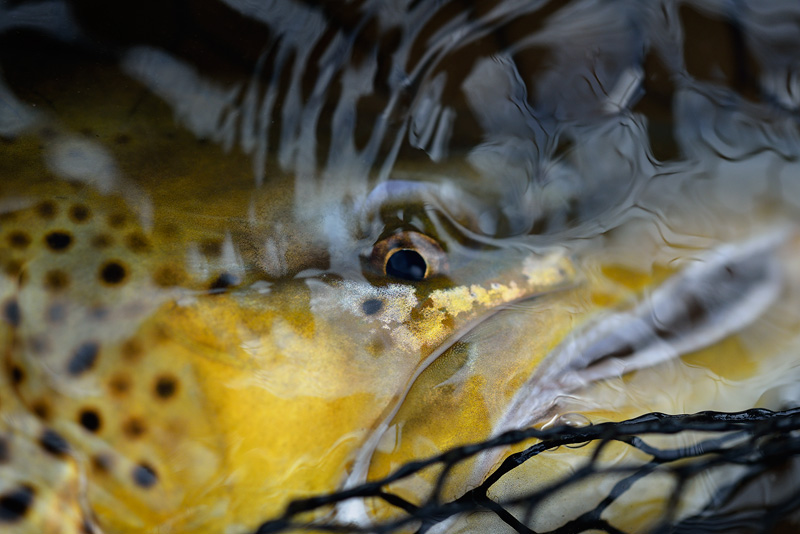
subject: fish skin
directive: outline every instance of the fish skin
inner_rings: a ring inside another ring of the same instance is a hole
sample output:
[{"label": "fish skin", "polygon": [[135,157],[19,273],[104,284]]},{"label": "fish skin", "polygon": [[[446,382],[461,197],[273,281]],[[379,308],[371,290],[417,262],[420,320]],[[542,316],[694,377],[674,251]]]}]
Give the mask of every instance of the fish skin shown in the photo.
[{"label": "fish skin", "polygon": [[[264,242],[263,225],[245,225],[220,215],[239,197],[224,198],[218,208],[206,202],[202,216],[186,215],[171,205],[168,191],[147,195],[154,202],[142,210],[134,187],[116,189],[45,179],[30,184],[22,177],[4,184],[15,195],[7,198],[0,239],[10,245],[1,252],[3,300],[16,309],[2,327],[5,367],[21,369],[25,379],[11,386],[5,407],[17,406],[32,423],[52,429],[69,444],[70,453],[55,463],[69,492],[33,479],[37,505],[29,510],[20,531],[34,531],[67,512],[51,512],[38,502],[69,508],[80,529],[85,521],[103,532],[152,531],[198,532],[226,528],[252,529],[266,517],[277,515],[291,499],[334,490],[339,487],[369,429],[403,400],[405,392],[447,340],[503,305],[574,286],[577,277],[568,253],[517,248],[486,252],[481,278],[461,286],[444,279],[427,283],[374,285],[366,281],[311,276],[280,281],[259,271],[252,242]],[[25,479],[29,470],[14,457],[3,469]],[[369,299],[381,301],[380,311],[367,314],[362,304]],[[259,190],[261,198],[283,200],[271,190]],[[16,150],[38,141],[36,137],[18,140]],[[51,478],[51,468],[35,463]]]},{"label": "fish skin", "polygon": [[[640,235],[620,236],[618,245],[656,263],[638,271],[639,258],[602,254],[603,240],[577,244],[556,251],[584,282],[576,285],[532,269],[541,282],[523,288],[526,259],[546,257],[544,247],[522,247],[512,240],[494,254],[460,257],[453,242],[452,284],[409,290],[407,284],[365,283],[357,257],[375,240],[330,231],[357,226],[340,200],[299,207],[290,196],[294,179],[275,169],[263,190],[253,196],[251,165],[173,125],[172,110],[151,98],[131,118],[102,94],[133,102],[140,87],[92,73],[101,89],[61,105],[50,132],[17,139],[3,160],[1,237],[5,246],[13,232],[26,231],[32,244],[23,251],[7,248],[1,250],[3,302],[18,301],[20,321],[8,314],[0,339],[6,365],[22,364],[26,379],[16,386],[3,384],[0,406],[5,419],[27,421],[28,430],[11,427],[12,439],[32,455],[0,468],[37,487],[35,505],[16,528],[34,533],[49,529],[55,516],[77,531],[86,521],[105,532],[148,531],[202,532],[211,529],[252,530],[263,518],[275,515],[290,498],[338,489],[372,429],[397,408],[398,418],[408,420],[403,436],[435,437],[421,449],[379,445],[380,458],[368,467],[370,476],[381,475],[403,461],[492,433],[486,415],[500,410],[538,364],[572,330],[605,309],[635,301],[678,270],[672,262],[690,261],[719,242],[735,242],[758,231],[728,212],[706,228],[695,219],[665,215],[665,220],[694,229],[705,241],[660,250],[666,259],[640,252],[654,241]],[[94,151],[99,144],[81,138],[82,123],[90,123],[110,161],[70,177],[71,185],[54,176],[72,151]],[[601,421],[641,413],[645,408],[592,391],[570,408]],[[719,352],[738,356],[728,363],[740,377],[754,370],[752,351],[730,349],[739,341],[729,339],[697,357],[705,369],[716,369]],[[75,454],[56,460],[39,443],[46,423],[67,440]],[[124,284],[111,290],[97,278],[106,261],[121,259],[128,268]],[[377,295],[392,303],[366,330],[358,305]],[[492,328],[507,332],[529,327],[532,317],[540,334],[536,340],[493,340]],[[47,234],[67,229],[76,240],[62,253],[46,248]],[[79,422],[81,411],[101,405],[102,430],[95,435]],[[534,356],[522,362],[475,357],[499,346],[506,357],[521,349]],[[427,358],[464,324],[464,336],[426,366]],[[654,194],[647,207],[662,207],[693,195]],[[462,425],[439,425],[436,418],[420,417],[434,411],[464,417]],[[88,227],[69,218],[76,205],[88,205],[93,215]],[[89,251],[88,239],[110,233],[113,247]],[[156,393],[163,377],[179,380],[168,400]],[[334,258],[346,280],[318,278]],[[58,214],[53,220],[41,215],[40,204],[52,201]],[[67,274],[69,286],[57,290],[59,276],[47,277],[54,267]],[[49,361],[34,355],[41,341],[50,341]],[[424,312],[426,322],[410,321],[413,310]],[[472,322],[488,310],[497,311],[491,320]],[[126,222],[117,229],[111,220],[122,213]],[[224,291],[221,274],[236,282]],[[160,134],[176,136],[167,149]],[[102,336],[96,358],[90,344]],[[364,339],[378,332],[377,341],[364,346]],[[281,280],[303,272],[300,282]],[[129,141],[118,145],[110,140],[122,135]],[[96,326],[114,323],[113,333]],[[70,368],[82,373],[75,383]],[[742,194],[745,205],[756,195]]]}]

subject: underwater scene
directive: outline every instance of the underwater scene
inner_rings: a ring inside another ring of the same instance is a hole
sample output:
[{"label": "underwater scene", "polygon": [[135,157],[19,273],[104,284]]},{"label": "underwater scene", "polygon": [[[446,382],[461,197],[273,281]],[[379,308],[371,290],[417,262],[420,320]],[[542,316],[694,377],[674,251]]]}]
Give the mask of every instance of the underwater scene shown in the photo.
[{"label": "underwater scene", "polygon": [[114,0],[0,0],[0,532],[110,534],[342,532],[497,533],[796,532],[800,527],[800,4],[795,0],[335,0]]}]

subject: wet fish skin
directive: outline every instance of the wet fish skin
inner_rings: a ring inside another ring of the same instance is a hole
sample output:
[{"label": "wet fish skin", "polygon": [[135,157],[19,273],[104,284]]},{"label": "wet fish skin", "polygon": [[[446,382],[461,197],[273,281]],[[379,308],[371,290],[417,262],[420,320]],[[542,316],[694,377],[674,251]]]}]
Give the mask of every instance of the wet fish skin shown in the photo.
[{"label": "wet fish skin", "polygon": [[[58,516],[78,532],[86,519],[106,530],[154,529],[201,532],[213,528],[248,531],[292,497],[339,488],[360,458],[358,477],[379,475],[400,462],[489,434],[512,395],[565,336],[603,310],[642,297],[677,271],[671,261],[696,257],[719,242],[735,243],[785,215],[744,187],[749,182],[722,169],[701,181],[721,183],[711,194],[695,184],[697,168],[678,162],[646,185],[619,179],[620,165],[651,173],[647,154],[629,151],[648,144],[644,121],[609,112],[604,98],[577,99],[570,131],[583,144],[562,162],[552,162],[545,147],[536,161],[550,172],[523,195],[516,181],[459,182],[464,168],[396,163],[433,182],[424,195],[385,199],[418,210],[419,199],[453,208],[457,224],[481,219],[473,208],[476,190],[510,221],[491,229],[508,231],[532,226],[543,233],[523,239],[486,240],[476,253],[435,224],[425,231],[447,244],[449,275],[409,289],[410,284],[365,277],[363,258],[385,229],[380,206],[366,217],[353,207],[370,205],[363,168],[328,167],[324,180],[303,182],[285,168],[265,167],[265,187],[254,193],[253,163],[234,151],[239,130],[203,144],[188,130],[198,116],[183,112],[166,96],[141,100],[141,86],[100,69],[88,71],[98,87],[62,101],[55,97],[56,120],[46,118],[3,150],[14,157],[3,158],[1,243],[29,241],[24,248],[2,248],[4,322],[0,342],[9,371],[2,392],[0,408],[11,422],[12,448],[22,447],[32,455],[22,468],[18,456],[3,470],[36,486],[34,504],[16,528],[39,532]],[[506,106],[504,87],[499,85],[482,117],[501,131],[473,157],[493,178],[498,167],[514,175],[528,162],[530,144],[510,142],[504,129],[524,127],[493,120]],[[608,396],[614,378],[584,392],[565,407],[601,420],[654,408]],[[709,347],[701,366],[724,377],[717,355],[726,354],[736,377],[763,372],[773,354],[764,345],[765,363],[755,368],[751,352],[730,350],[738,335]],[[159,59],[174,67],[193,65],[178,53],[138,46],[127,51],[127,75],[146,81],[134,60]],[[713,151],[720,139],[681,115],[681,148]],[[633,201],[655,213],[645,223],[678,240],[667,245],[647,234],[622,235],[640,222],[628,219]],[[712,203],[705,207],[712,220],[674,215],[700,191],[699,198],[733,200],[746,214]],[[676,108],[715,109],[715,92],[700,84],[678,95]],[[571,165],[585,171],[607,195],[599,208],[585,197]],[[195,87],[234,87],[242,81],[200,73]],[[287,141],[279,146],[302,171],[310,159],[310,144],[297,156]],[[634,252],[615,257],[600,245],[617,231],[618,246]],[[512,75],[514,63],[501,57],[495,74]],[[10,487],[5,495],[23,503],[29,493]],[[738,165],[755,176],[769,164]],[[70,444],[70,453],[56,458],[61,439]],[[91,213],[89,220],[75,220],[81,205]],[[520,158],[506,170],[498,156]],[[420,137],[416,143],[435,156],[435,149]],[[700,384],[716,384],[713,378],[691,375]],[[422,104],[413,107],[415,120],[424,118]],[[543,141],[553,122],[533,136]],[[74,165],[90,155],[96,166]],[[570,89],[553,107],[577,94]],[[744,117],[762,112],[742,106]],[[407,447],[412,435],[423,447]],[[30,461],[43,468],[31,474]]]}]

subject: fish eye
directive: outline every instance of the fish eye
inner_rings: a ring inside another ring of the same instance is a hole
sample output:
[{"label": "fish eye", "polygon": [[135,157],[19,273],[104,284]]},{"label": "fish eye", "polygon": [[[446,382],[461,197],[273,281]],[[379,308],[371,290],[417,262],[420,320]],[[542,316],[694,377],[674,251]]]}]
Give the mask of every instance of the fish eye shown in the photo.
[{"label": "fish eye", "polygon": [[385,238],[377,242],[372,249],[370,261],[375,269],[383,275],[392,278],[414,282],[420,281],[439,274],[443,274],[446,270],[446,255],[443,249],[434,239],[415,231],[404,231]]}]

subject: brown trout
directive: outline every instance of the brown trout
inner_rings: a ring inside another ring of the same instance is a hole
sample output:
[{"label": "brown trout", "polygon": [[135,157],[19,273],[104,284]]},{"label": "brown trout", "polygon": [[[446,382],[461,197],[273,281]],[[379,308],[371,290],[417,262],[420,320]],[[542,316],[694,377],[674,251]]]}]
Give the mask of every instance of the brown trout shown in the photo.
[{"label": "brown trout", "polygon": [[[201,2],[189,14],[170,4],[145,24],[135,4],[51,0],[37,4],[0,2],[0,344],[0,528],[10,532],[195,533],[256,531],[296,499],[327,494],[385,477],[408,463],[526,426],[589,425],[655,412],[735,411],[758,407],[780,410],[796,404],[800,244],[797,94],[768,82],[788,67],[755,45],[771,12],[753,14],[743,30],[771,98],[758,99],[711,59],[679,62],[670,46],[697,38],[698,20],[728,20],[716,7],[665,2],[660,8],[584,2],[549,13],[540,3],[498,2],[471,10],[446,3],[391,2],[361,7],[299,3]],[[567,475],[592,456],[590,448],[554,450],[514,472],[494,489],[499,500]],[[672,489],[647,479],[606,511],[615,528],[639,532],[655,527]],[[527,525],[537,531],[557,528],[602,500],[616,480],[611,477],[555,495]],[[352,499],[301,517],[358,529],[399,516],[402,510],[375,499]],[[450,501],[479,484],[511,450],[502,449],[460,463],[436,491]],[[425,503],[442,472],[434,469],[387,486],[408,502]],[[436,531],[507,531],[492,513],[443,519]],[[721,482],[709,476],[687,486],[679,514],[687,515],[705,506]],[[642,459],[617,443],[599,458],[609,466]]]}]

